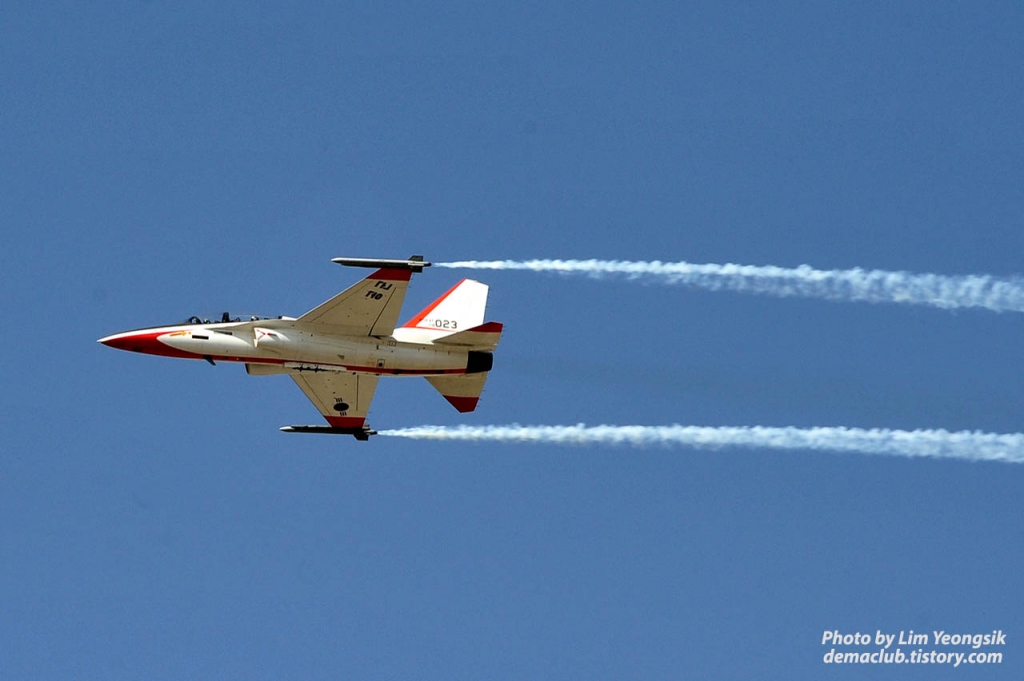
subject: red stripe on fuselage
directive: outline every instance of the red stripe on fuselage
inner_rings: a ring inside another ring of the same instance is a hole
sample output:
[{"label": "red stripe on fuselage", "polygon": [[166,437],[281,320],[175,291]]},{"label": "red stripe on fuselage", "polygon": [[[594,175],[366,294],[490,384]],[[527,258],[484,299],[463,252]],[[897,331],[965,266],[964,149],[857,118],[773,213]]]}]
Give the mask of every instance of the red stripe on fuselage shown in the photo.
[{"label": "red stripe on fuselage", "polygon": [[389,375],[454,375],[465,374],[465,368],[439,369],[413,369],[351,365],[339,363],[316,362],[297,359],[236,356],[196,353],[175,348],[160,341],[159,337],[175,331],[164,330],[157,332],[146,332],[113,338],[103,343],[116,349],[160,356],[198,360],[209,358],[215,361],[257,364],[268,364],[279,365],[290,362],[312,366],[318,365],[339,367],[354,373]]}]

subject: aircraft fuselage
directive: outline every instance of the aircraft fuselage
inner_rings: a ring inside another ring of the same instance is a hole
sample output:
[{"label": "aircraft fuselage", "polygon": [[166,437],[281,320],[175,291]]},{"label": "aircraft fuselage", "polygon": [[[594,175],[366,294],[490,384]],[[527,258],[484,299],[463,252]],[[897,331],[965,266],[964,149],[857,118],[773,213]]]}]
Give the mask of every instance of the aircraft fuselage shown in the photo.
[{"label": "aircraft fuselage", "polygon": [[396,335],[383,338],[329,333],[320,328],[308,329],[296,320],[263,320],[254,322],[219,323],[156,327],[120,333],[103,338],[100,342],[114,348],[148,354],[202,360],[246,363],[251,374],[284,373],[288,371],[337,371],[378,375],[399,375],[422,376],[473,373],[490,370],[490,353],[470,351],[423,342],[409,342],[398,339],[403,329],[396,329]]},{"label": "aircraft fuselage", "polygon": [[403,325],[397,322],[412,274],[430,265],[417,255],[405,260],[382,260],[359,258],[336,258],[339,264],[378,269],[299,317],[232,317],[225,312],[218,323],[192,316],[187,322],[118,333],[99,340],[103,345],[132,352],[189,359],[243,363],[250,375],[288,374],[327,421],[328,426],[286,426],[284,432],[345,433],[364,441],[373,432],[365,422],[380,376],[422,376],[459,413],[474,412],[482,394],[504,326],[498,322],[484,322],[488,285],[465,278]]}]

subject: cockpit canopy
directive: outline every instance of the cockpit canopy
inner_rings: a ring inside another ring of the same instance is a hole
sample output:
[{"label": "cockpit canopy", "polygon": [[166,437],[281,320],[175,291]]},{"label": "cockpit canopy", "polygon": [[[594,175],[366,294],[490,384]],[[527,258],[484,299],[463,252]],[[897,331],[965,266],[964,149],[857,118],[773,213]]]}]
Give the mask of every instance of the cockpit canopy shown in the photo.
[{"label": "cockpit canopy", "polygon": [[250,314],[232,314],[228,312],[224,312],[219,314],[206,315],[202,316],[192,316],[181,322],[181,324],[200,324],[223,323],[241,322],[258,321],[276,319],[281,319],[281,316],[274,317],[270,316]]}]

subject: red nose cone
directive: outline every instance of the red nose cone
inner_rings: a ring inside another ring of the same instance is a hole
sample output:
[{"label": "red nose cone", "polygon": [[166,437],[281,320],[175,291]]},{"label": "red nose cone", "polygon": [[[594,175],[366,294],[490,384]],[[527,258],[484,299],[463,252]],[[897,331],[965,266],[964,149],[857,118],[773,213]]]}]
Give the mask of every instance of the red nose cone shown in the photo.
[{"label": "red nose cone", "polygon": [[159,341],[158,337],[166,332],[156,332],[142,331],[129,333],[116,334],[97,340],[102,344],[116,349],[155,355],[186,358],[195,358],[200,356],[173,348]]},{"label": "red nose cone", "polygon": [[123,350],[134,350],[131,346],[134,341],[131,336],[119,335],[115,335],[99,339],[98,342],[113,348]]}]

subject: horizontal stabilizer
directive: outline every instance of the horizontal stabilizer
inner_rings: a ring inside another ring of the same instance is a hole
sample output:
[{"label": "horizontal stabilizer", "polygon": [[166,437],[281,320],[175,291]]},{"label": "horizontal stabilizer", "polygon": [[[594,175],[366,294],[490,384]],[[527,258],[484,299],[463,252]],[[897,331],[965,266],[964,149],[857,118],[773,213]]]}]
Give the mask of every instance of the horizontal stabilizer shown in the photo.
[{"label": "horizontal stabilizer", "polygon": [[473,412],[476,408],[488,374],[485,372],[472,374],[451,376],[434,376],[426,377],[427,381],[451,404],[461,413]]},{"label": "horizontal stabilizer", "polygon": [[433,341],[436,344],[457,346],[487,351],[493,351],[499,343],[503,327],[502,323],[494,322],[488,322],[472,328],[439,338]]}]

